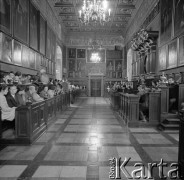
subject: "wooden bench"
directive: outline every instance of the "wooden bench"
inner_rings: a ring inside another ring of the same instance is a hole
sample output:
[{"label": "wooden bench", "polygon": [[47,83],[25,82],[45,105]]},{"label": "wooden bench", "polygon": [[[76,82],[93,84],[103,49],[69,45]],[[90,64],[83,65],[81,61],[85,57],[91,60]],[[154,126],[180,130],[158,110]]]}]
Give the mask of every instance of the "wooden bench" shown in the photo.
[{"label": "wooden bench", "polygon": [[[70,104],[70,93],[66,93],[66,94],[59,95],[41,102],[31,104],[27,106],[21,106],[16,109],[15,124],[15,138],[13,139],[8,139],[2,138],[2,131],[0,131],[0,142],[2,144],[31,144],[43,134],[47,128],[52,122],[56,120],[56,115],[60,113],[67,108]],[[2,122],[0,118],[0,130],[2,129]]]},{"label": "wooden bench", "polygon": [[159,124],[160,120],[160,92],[149,92],[148,95],[148,113],[149,119],[147,123],[141,123],[139,120],[139,107],[140,95],[130,94],[124,93],[120,93],[120,114],[122,118],[125,122],[127,124],[131,127],[138,126],[156,126]]}]

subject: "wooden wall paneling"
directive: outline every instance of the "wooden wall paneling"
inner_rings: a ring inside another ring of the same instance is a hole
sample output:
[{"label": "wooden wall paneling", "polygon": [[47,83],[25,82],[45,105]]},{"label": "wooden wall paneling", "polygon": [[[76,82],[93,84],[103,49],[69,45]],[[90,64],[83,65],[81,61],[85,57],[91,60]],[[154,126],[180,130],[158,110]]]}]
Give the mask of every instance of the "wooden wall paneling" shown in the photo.
[{"label": "wooden wall paneling", "polygon": [[38,19],[39,15],[38,11],[39,12],[30,0],[30,17],[29,15],[30,19],[29,30],[30,34],[29,32],[30,36],[30,47],[31,47],[36,50],[38,50]]},{"label": "wooden wall paneling", "polygon": [[39,52],[43,54],[44,55],[45,55],[46,47],[46,33],[47,27],[46,29],[47,25],[47,24],[45,20],[41,14],[40,12],[39,19]]},{"label": "wooden wall paneling", "polygon": [[156,65],[157,57],[156,49],[151,49],[150,60],[150,73],[155,73],[156,69]]},{"label": "wooden wall paneling", "polygon": [[[29,0],[23,1],[16,0],[12,1],[14,5],[13,8],[13,29],[14,33],[13,33],[16,38],[21,41],[27,44],[28,44],[29,40]],[[32,14],[32,9],[31,11],[31,16]],[[31,25],[33,25],[32,23]]]},{"label": "wooden wall paneling", "polygon": [[161,113],[168,113],[169,109],[169,88],[167,87],[162,87],[161,90]]},{"label": "wooden wall paneling", "polygon": [[5,0],[1,0],[1,4],[5,5],[4,6],[4,8],[1,12],[0,10],[0,30],[1,30],[6,33],[11,34],[12,30],[11,24],[13,23],[11,23],[12,17],[12,11],[11,11],[13,3],[12,2],[14,1],[8,0],[10,1]]},{"label": "wooden wall paneling", "polygon": [[184,101],[184,84],[180,84],[179,87],[179,95],[178,106],[179,110],[181,107],[181,103],[183,103]]},{"label": "wooden wall paneling", "polygon": [[158,125],[160,121],[160,111],[161,101],[160,103],[161,99],[161,94],[160,92],[156,93],[157,92],[152,92],[150,93],[149,94],[149,123],[153,124],[157,124]]},{"label": "wooden wall paneling", "polygon": [[12,54],[13,42],[12,38],[8,36],[1,32],[0,33],[0,61],[2,61],[8,63],[13,63],[13,58]]},{"label": "wooden wall paneling", "polygon": [[180,65],[184,65],[184,36],[183,36],[179,38],[179,45],[178,50],[179,48],[178,52],[178,56],[179,62],[178,64]]},{"label": "wooden wall paneling", "polygon": [[169,44],[168,47],[168,64],[167,68],[172,68],[177,66],[177,40],[175,40]]},{"label": "wooden wall paneling", "polygon": [[29,58],[30,60],[29,52],[29,48],[26,46],[22,46],[22,63],[23,67],[25,67],[29,68],[30,66],[30,65]]},{"label": "wooden wall paneling", "polygon": [[13,47],[14,47],[13,50],[13,61],[15,65],[17,65],[21,66],[22,64],[22,46],[20,42],[19,44],[19,42],[14,40]]}]

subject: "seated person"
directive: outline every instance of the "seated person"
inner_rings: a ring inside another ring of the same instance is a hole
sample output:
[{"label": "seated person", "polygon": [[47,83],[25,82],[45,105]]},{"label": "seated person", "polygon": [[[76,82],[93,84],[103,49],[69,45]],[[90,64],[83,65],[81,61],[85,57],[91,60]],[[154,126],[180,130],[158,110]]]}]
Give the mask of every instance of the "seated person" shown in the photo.
[{"label": "seated person", "polygon": [[18,85],[18,92],[16,94],[18,106],[26,105],[26,101],[25,92],[26,87],[24,85],[20,85],[19,87]]},{"label": "seated person", "polygon": [[144,86],[146,85],[140,85],[138,88],[139,92],[137,93],[140,95],[139,106],[139,119],[143,122],[147,122],[146,117],[147,115],[148,117],[149,109],[149,95],[148,93],[149,89]]},{"label": "seated person", "polygon": [[43,99],[48,99],[48,87],[49,86],[45,85],[44,84],[43,89],[40,93],[40,97],[45,98]]},{"label": "seated person", "polygon": [[49,78],[48,75],[47,75],[45,70],[43,69],[41,69],[40,72],[40,79],[41,83],[46,84],[50,83],[49,82]]},{"label": "seated person", "polygon": [[21,80],[22,76],[22,73],[18,71],[15,73],[14,82],[14,83],[18,84],[22,84]]},{"label": "seated person", "polygon": [[61,94],[62,88],[61,90],[61,85],[57,84],[56,86],[55,95],[57,95]]},{"label": "seated person", "polygon": [[172,112],[176,113],[174,112],[178,111],[178,98],[179,86],[176,84],[170,84],[169,93],[169,112],[174,113]]},{"label": "seated person", "polygon": [[12,85],[9,87],[9,91],[6,97],[7,102],[9,107],[17,107],[18,106],[17,95],[16,97],[17,89],[16,85]]},{"label": "seated person", "polygon": [[7,85],[3,84],[1,85],[0,86],[0,107],[2,112],[1,117],[2,121],[6,120],[9,121],[13,121],[15,118],[15,111],[16,107],[9,107],[7,101],[5,97],[5,94],[6,96],[8,92],[8,88]]},{"label": "seated person", "polygon": [[49,85],[48,96],[48,98],[53,98],[55,93],[55,86],[53,85]]},{"label": "seated person", "polygon": [[44,99],[40,97],[37,93],[36,88],[34,85],[30,85],[29,88],[29,89],[25,94],[26,102],[31,102],[31,103],[44,101]]},{"label": "seated person", "polygon": [[3,79],[6,84],[13,84],[14,79],[15,75],[14,75],[13,71],[10,71],[10,73],[6,75]]}]

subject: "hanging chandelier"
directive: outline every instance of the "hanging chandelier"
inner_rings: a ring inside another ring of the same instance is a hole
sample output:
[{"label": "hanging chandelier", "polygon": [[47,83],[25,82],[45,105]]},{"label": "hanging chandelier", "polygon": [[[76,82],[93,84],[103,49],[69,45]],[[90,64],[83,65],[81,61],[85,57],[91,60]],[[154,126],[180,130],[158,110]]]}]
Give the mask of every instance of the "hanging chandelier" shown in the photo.
[{"label": "hanging chandelier", "polygon": [[105,0],[84,0],[83,3],[82,9],[80,10],[79,11],[79,17],[80,21],[86,25],[90,22],[94,22],[96,24],[99,20],[100,24],[104,25],[105,22],[109,22],[110,21],[111,9],[107,9],[107,1]]},{"label": "hanging chandelier", "polygon": [[91,55],[90,60],[91,62],[98,63],[101,61],[101,57],[100,57],[98,52],[93,52]]}]

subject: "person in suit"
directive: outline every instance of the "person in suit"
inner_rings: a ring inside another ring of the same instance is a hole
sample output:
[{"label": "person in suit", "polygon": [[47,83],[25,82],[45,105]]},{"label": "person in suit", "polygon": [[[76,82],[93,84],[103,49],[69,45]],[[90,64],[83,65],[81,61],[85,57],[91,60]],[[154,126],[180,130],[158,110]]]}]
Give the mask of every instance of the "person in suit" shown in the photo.
[{"label": "person in suit", "polygon": [[26,103],[27,102],[31,102],[32,103],[44,101],[44,99],[40,97],[37,93],[36,88],[34,85],[30,85],[29,88],[29,89],[25,94]]},{"label": "person in suit", "polygon": [[9,121],[13,121],[15,117],[15,111],[16,107],[9,107],[6,99],[5,96],[8,92],[8,86],[6,85],[0,85],[0,107],[2,112],[1,117],[3,122],[5,120]]},{"label": "person in suit", "polygon": [[16,85],[12,85],[9,87],[9,91],[6,97],[7,102],[9,107],[17,107],[18,106],[16,92],[17,92],[17,88]]},{"label": "person in suit", "polygon": [[18,86],[18,92],[16,94],[18,106],[26,105],[26,103],[25,90],[26,86],[22,85]]}]

